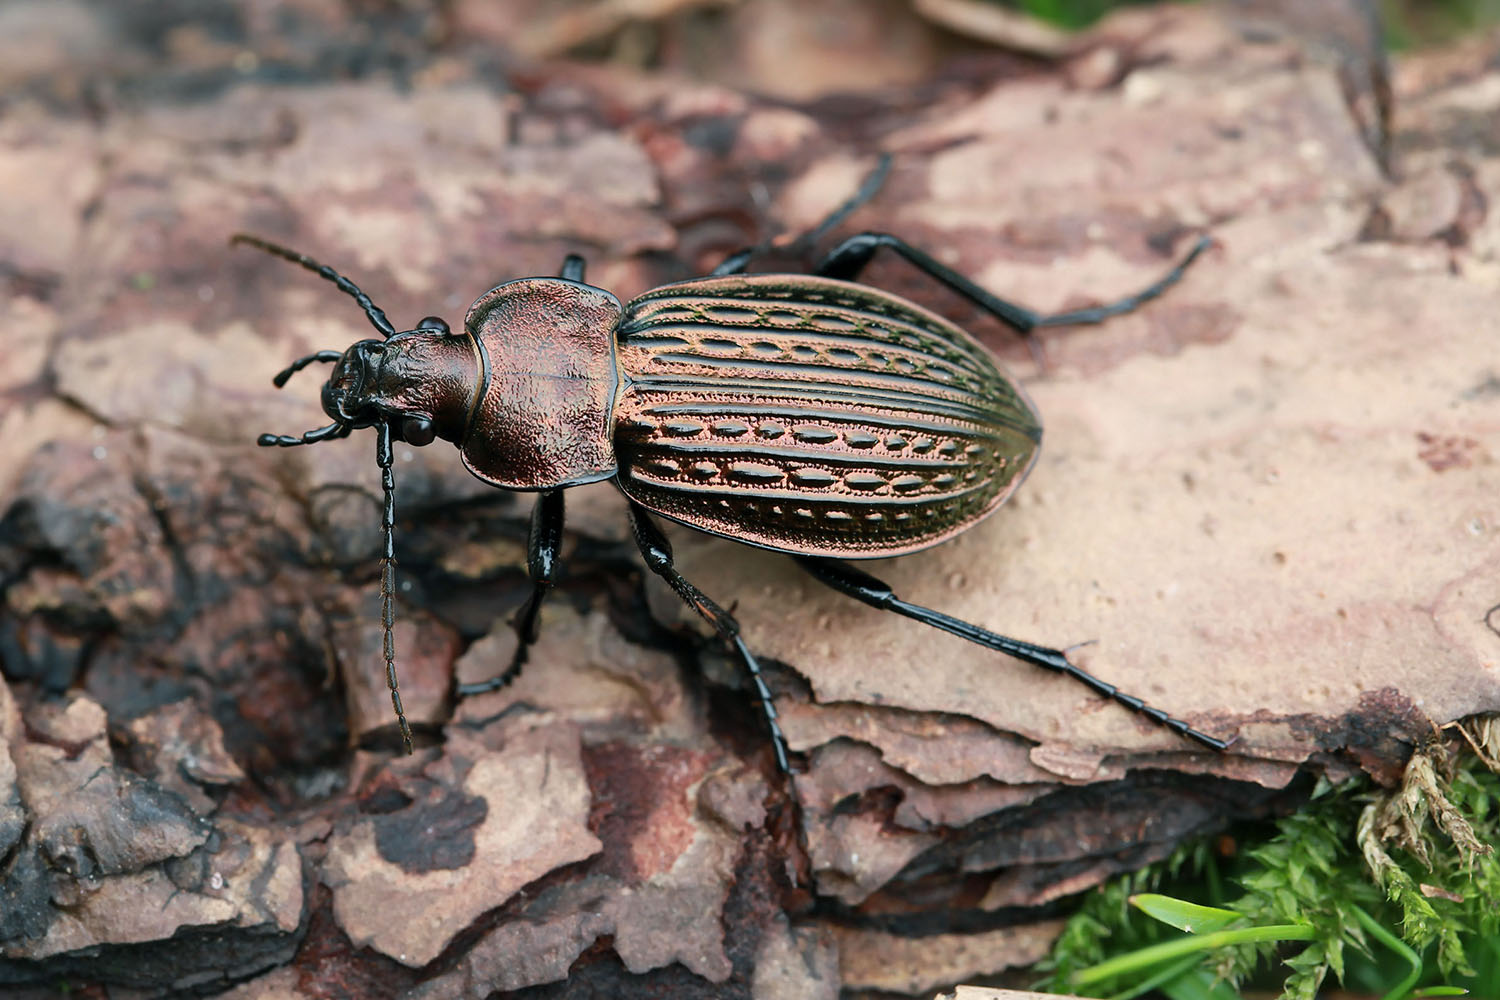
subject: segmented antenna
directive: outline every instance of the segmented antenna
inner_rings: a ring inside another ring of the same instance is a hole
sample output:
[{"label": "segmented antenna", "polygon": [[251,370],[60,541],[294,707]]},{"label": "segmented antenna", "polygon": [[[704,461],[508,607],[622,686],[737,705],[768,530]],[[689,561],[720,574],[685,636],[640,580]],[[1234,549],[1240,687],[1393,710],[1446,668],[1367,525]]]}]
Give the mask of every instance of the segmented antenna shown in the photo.
[{"label": "segmented antenna", "polygon": [[390,425],[383,421],[377,424],[377,461],[381,469],[384,504],[382,523],[384,541],[381,588],[382,618],[384,629],[383,649],[392,704],[397,717],[406,753],[413,754],[412,733],[404,712],[400,695],[395,664],[395,650],[393,637],[395,584],[394,525],[394,490],[393,459]]},{"label": "segmented antenna", "polygon": [[242,243],[298,264],[332,282],[341,290],[352,296],[363,309],[372,325],[386,338],[394,336],[396,332],[383,311],[351,281],[330,267],[322,264],[303,254],[245,233],[238,233],[230,238],[231,245]]}]

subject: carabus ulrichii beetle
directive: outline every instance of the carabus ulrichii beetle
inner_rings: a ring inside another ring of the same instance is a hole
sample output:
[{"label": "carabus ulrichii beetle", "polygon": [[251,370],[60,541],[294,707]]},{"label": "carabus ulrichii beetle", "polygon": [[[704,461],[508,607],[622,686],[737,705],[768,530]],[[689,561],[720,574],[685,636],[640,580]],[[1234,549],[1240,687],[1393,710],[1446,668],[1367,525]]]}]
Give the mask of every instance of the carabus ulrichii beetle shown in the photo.
[{"label": "carabus ulrichii beetle", "polygon": [[808,274],[746,274],[752,251],[741,251],[705,277],[656,288],[624,304],[607,291],[584,283],[584,261],[570,254],[557,277],[522,278],[491,288],[471,306],[459,333],[434,316],[400,333],[361,290],[336,271],[296,252],[243,233],[232,238],[313,270],[356,299],[381,337],[303,357],[274,377],[278,388],[309,363],[334,363],[321,397],[331,423],[298,436],[260,435],[263,446],[294,446],[345,437],[358,428],[375,427],[384,489],[382,603],[388,685],[406,749],[413,745],[398,691],[392,637],[394,581],[392,440],[421,446],[440,438],[456,445],[469,472],[500,489],[537,493],[527,548],[532,592],[514,621],[520,640],[508,669],[489,682],[459,687],[462,696],[502,687],[517,676],[537,635],[539,606],[557,578],[566,488],[610,478],[628,499],[634,537],[647,565],[732,646],[756,689],[782,771],[790,769],[771,694],[732,616],[674,569],[671,547],[651,513],[703,531],[791,555],[811,576],[846,595],[1081,681],[1099,693],[1215,750],[1228,746],[1078,668],[1061,651],[1016,640],[900,599],[883,582],[842,560],[893,556],[920,550],[952,537],[993,512],[1021,482],[1037,456],[1042,428],[1034,406],[989,350],[955,325],[924,308],[855,280],[879,248],[887,248],[1022,334],[1046,326],[1096,322],[1130,311],[1170,287],[1210,242],[1205,236],[1164,278],[1135,295],[1096,307],[1046,316],[996,297],[916,248],[887,233],[865,233],[843,240]]}]

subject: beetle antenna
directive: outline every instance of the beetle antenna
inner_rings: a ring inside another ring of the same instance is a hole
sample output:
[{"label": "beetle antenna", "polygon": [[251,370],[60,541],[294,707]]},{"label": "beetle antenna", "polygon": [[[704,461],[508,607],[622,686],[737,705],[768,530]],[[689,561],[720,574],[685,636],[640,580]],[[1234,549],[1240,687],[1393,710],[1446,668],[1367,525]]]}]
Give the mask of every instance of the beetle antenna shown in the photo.
[{"label": "beetle antenna", "polygon": [[313,363],[320,362],[328,363],[337,362],[342,356],[340,352],[332,350],[321,350],[310,355],[298,359],[285,369],[280,372],[273,378],[273,382],[277,388],[283,388],[292,375]]},{"label": "beetle antenna", "polygon": [[387,677],[393,708],[397,717],[405,750],[408,755],[413,753],[413,742],[411,730],[404,713],[397,680],[393,634],[395,589],[394,582],[395,557],[394,552],[394,486],[391,429],[389,423],[383,421],[377,424],[377,461],[381,469],[384,500],[382,523],[384,543],[382,559],[381,602],[384,631],[383,648]]},{"label": "beetle antenna", "polygon": [[308,256],[246,233],[237,233],[230,238],[230,245],[244,244],[298,264],[332,282],[341,290],[352,296],[363,309],[372,325],[386,338],[394,336],[396,331],[382,310],[373,303],[369,297],[352,282],[327,265],[323,265]]}]

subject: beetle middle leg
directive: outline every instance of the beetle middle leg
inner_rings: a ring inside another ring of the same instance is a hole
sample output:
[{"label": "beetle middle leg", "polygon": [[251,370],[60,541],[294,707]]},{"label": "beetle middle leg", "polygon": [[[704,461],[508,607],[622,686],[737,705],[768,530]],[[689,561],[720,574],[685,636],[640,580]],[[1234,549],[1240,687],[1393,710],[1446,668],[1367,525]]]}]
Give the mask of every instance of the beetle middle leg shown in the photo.
[{"label": "beetle middle leg", "polygon": [[[873,198],[883,185],[891,169],[892,159],[890,153],[883,153],[871,171],[853,194],[817,224],[784,244],[787,251],[796,254],[805,252],[854,212]],[[715,277],[744,273],[752,259],[773,245],[782,245],[779,241],[765,241],[754,246],[744,248],[732,254],[709,273]]]},{"label": "beetle middle leg", "polygon": [[1202,236],[1181,262],[1155,283],[1136,293],[1099,306],[1050,314],[1044,314],[995,296],[963,275],[895,236],[886,233],[868,232],[850,237],[832,249],[817,267],[815,274],[853,282],[881,247],[888,248],[919,269],[1026,336],[1039,327],[1098,323],[1133,310],[1160,295],[1178,281],[1193,262],[1213,241],[1209,236]]},{"label": "beetle middle leg", "polygon": [[738,623],[730,614],[680,574],[674,566],[671,546],[665,535],[652,520],[644,507],[632,501],[630,505],[630,517],[635,540],[649,569],[664,579],[684,602],[712,626],[727,643],[732,646],[746,668],[762,706],[769,730],[778,766],[784,774],[791,774],[785,740],[781,730],[771,693],[764,680],[759,663],[741,637]]},{"label": "beetle middle leg", "polygon": [[875,577],[839,560],[799,556],[795,558],[799,565],[817,580],[870,606],[894,612],[983,646],[1050,670],[1068,675],[1093,690],[1177,733],[1216,750],[1226,750],[1230,743],[1205,734],[1128,694],[1072,664],[1061,651],[1002,636],[973,624],[903,600],[895,595],[889,586]]},{"label": "beetle middle leg", "polygon": [[530,648],[539,637],[539,612],[547,594],[553,589],[558,575],[565,517],[564,492],[559,489],[540,493],[533,509],[528,536],[528,573],[533,586],[530,596],[517,612],[514,621],[518,642],[510,664],[504,671],[489,680],[458,685],[455,690],[458,696],[465,697],[497,690],[510,684],[518,676],[528,660]]}]

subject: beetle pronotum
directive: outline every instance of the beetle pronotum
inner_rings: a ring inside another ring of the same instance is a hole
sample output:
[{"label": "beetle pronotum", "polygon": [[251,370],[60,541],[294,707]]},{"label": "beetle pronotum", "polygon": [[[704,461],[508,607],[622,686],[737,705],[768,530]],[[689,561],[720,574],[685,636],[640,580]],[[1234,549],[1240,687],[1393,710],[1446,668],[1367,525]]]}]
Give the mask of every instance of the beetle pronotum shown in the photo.
[{"label": "beetle pronotum", "polygon": [[469,472],[499,489],[537,493],[527,545],[532,593],[514,619],[520,642],[507,669],[489,682],[459,687],[461,696],[499,688],[517,676],[537,635],[539,607],[557,577],[566,488],[610,478],[627,498],[634,538],[647,564],[735,650],[763,707],[779,767],[790,769],[771,693],[732,616],[679,573],[653,513],[709,533],[788,554],[817,580],[851,597],[1079,680],[1091,689],[1199,743],[1220,750],[1228,746],[1080,669],[1061,651],[1010,638],[901,599],[886,584],[843,560],[903,555],[947,540],[994,511],[1020,483],[1036,458],[1042,426],[1031,402],[988,350],[955,325],[908,301],[855,281],[877,251],[885,247],[1024,335],[1040,327],[1099,322],[1134,309],[1173,285],[1211,240],[1204,236],[1171,272],[1139,293],[1102,306],[1046,316],[999,298],[895,236],[870,231],[843,240],[808,274],[748,274],[749,251],[730,257],[709,276],[656,288],[624,304],[606,290],[584,284],[584,260],[568,255],[557,277],[520,278],[487,291],[470,307],[460,332],[433,316],[402,332],[346,277],[298,252],[243,233],[232,238],[315,271],[355,299],[382,337],[302,357],[274,377],[278,387],[310,363],[334,363],[321,395],[330,424],[297,436],[261,434],[258,444],[286,447],[346,437],[357,428],[374,427],[383,485],[382,613],[388,686],[406,750],[413,748],[397,682],[393,642],[394,522],[393,439],[424,446],[439,437],[456,445]]}]

